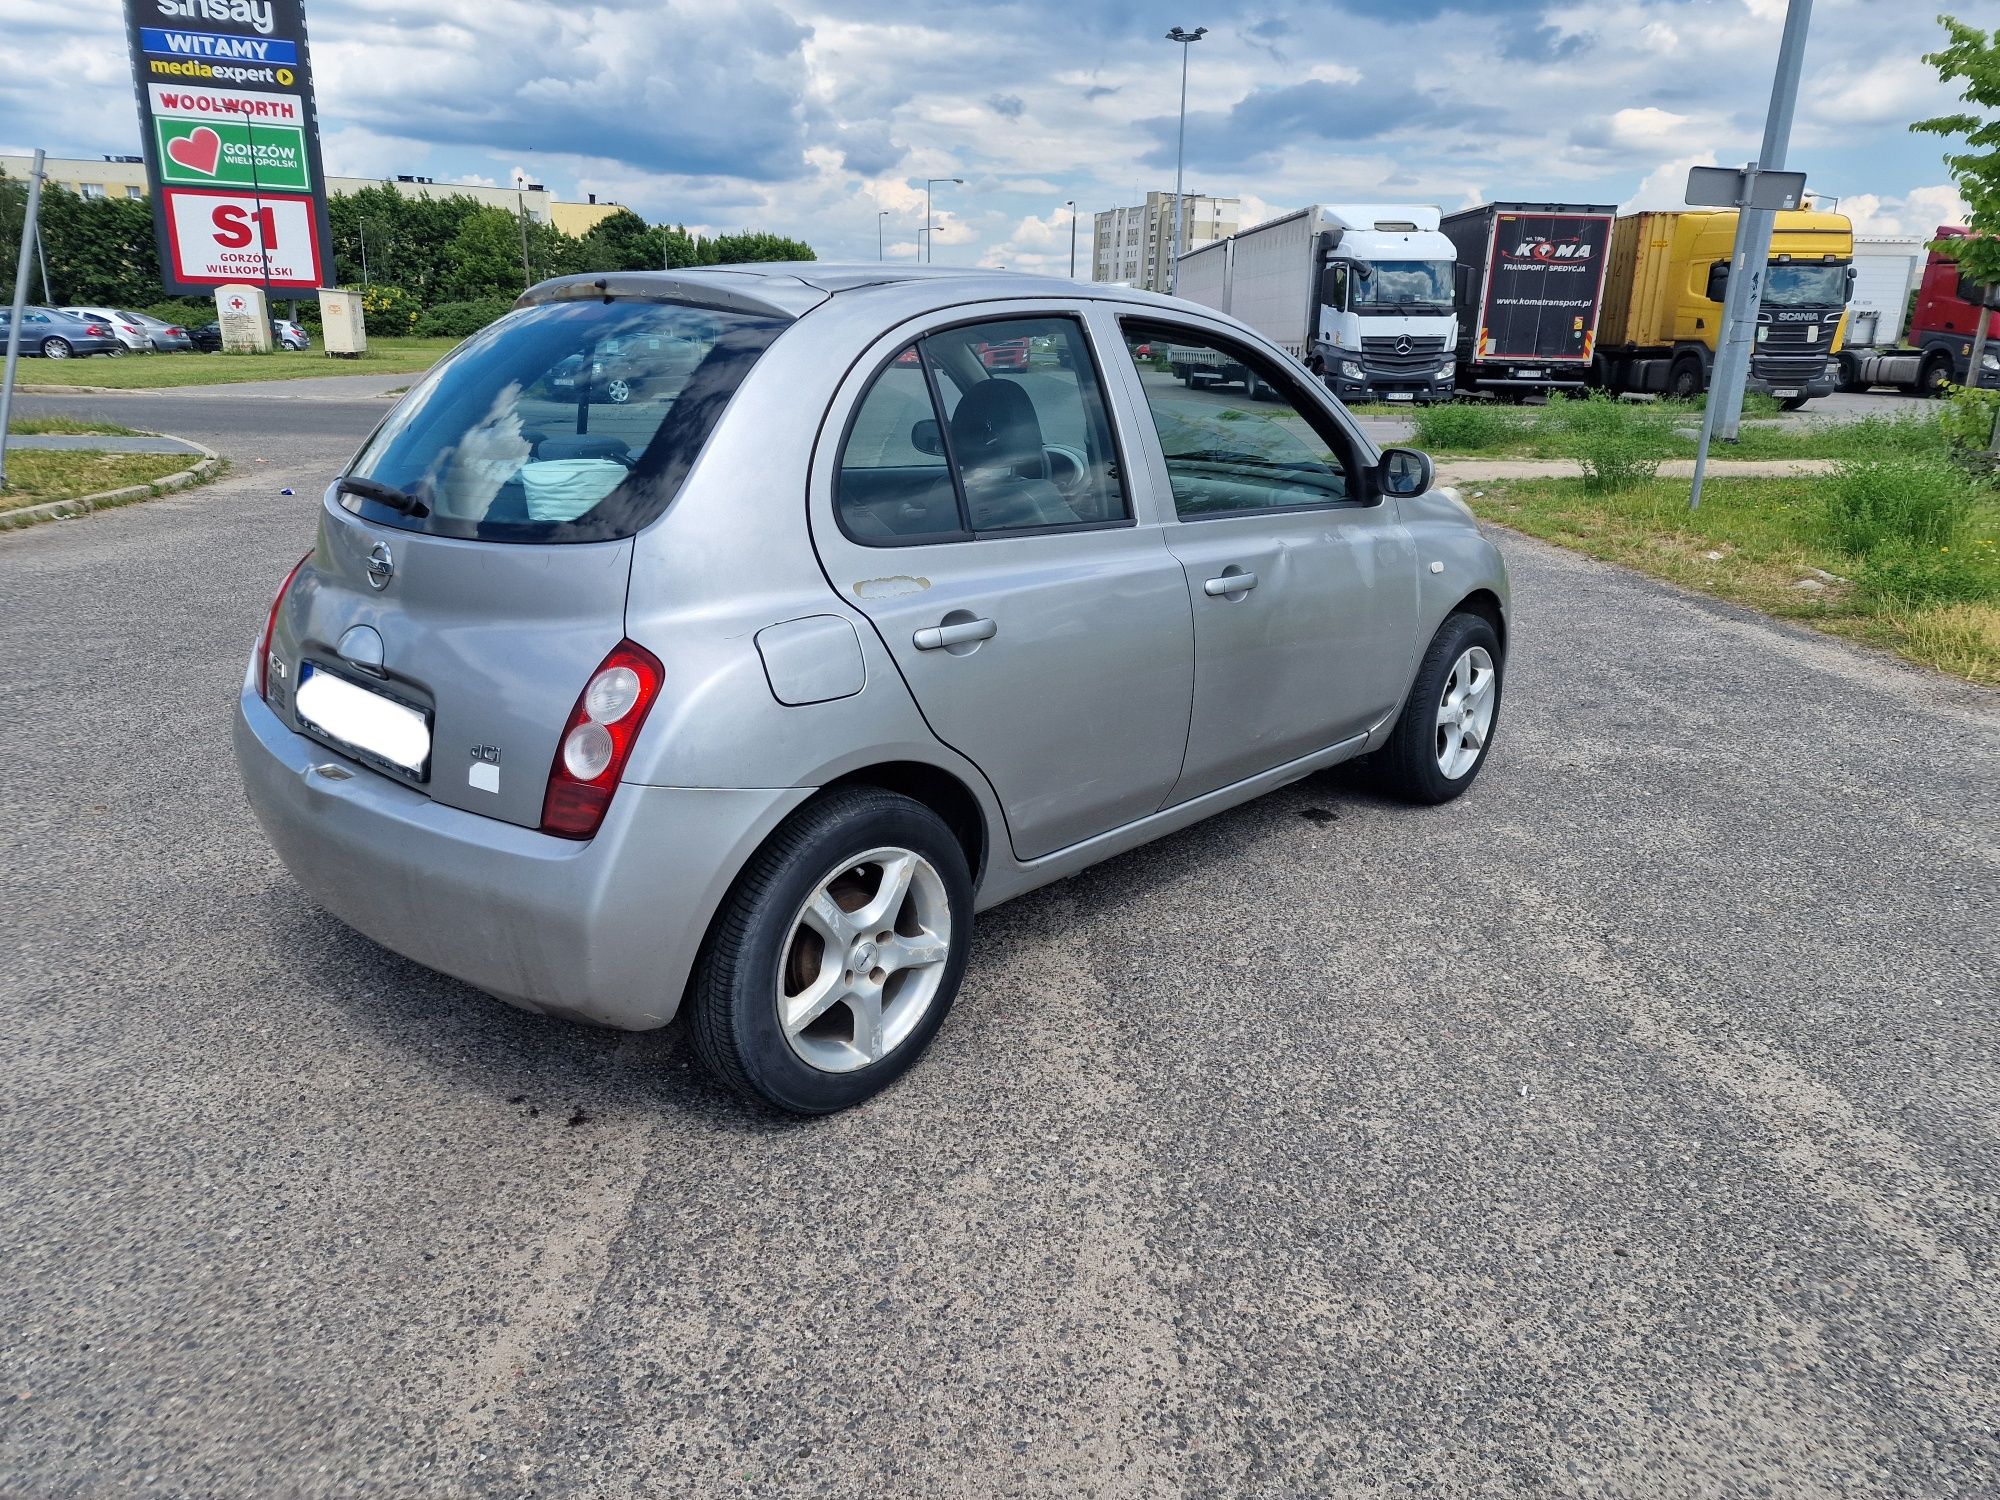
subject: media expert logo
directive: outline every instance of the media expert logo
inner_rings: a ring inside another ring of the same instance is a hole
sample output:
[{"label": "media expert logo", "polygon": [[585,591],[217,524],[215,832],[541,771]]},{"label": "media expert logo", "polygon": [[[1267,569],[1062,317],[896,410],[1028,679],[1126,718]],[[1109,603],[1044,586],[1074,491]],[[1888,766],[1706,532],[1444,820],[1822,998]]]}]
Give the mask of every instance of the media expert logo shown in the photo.
[{"label": "media expert logo", "polygon": [[1511,259],[1543,261],[1568,261],[1591,259],[1594,247],[1587,242],[1569,241],[1554,241],[1537,238],[1522,239],[1513,249],[1503,252]]},{"label": "media expert logo", "polygon": [[164,60],[155,58],[148,61],[149,71],[160,76],[200,78],[205,81],[253,84],[273,84],[288,87],[295,83],[296,75],[290,67],[242,67],[195,61]]},{"label": "media expert logo", "polygon": [[275,19],[271,0],[154,0],[154,9],[159,16],[171,20],[181,19],[244,24],[267,37],[274,29]]}]

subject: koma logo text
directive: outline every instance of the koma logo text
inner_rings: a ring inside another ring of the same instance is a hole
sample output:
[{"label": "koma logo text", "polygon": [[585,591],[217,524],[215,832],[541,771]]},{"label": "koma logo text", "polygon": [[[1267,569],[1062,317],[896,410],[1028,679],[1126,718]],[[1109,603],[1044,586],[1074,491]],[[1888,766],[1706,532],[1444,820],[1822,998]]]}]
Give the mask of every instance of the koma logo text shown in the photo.
[{"label": "koma logo text", "polygon": [[162,17],[173,19],[196,19],[209,22],[230,22],[247,25],[260,34],[269,36],[274,29],[273,0],[155,0],[155,7]]},{"label": "koma logo text", "polygon": [[1592,246],[1588,243],[1571,242],[1561,243],[1531,239],[1521,241],[1511,253],[1512,258],[1520,258],[1542,260],[1576,260],[1592,258]]}]

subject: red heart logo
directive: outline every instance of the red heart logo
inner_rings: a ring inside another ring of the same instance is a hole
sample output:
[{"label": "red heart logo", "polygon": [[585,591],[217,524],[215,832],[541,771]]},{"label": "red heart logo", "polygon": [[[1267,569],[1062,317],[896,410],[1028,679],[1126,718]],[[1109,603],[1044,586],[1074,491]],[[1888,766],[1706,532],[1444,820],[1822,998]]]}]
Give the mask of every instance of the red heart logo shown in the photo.
[{"label": "red heart logo", "polygon": [[218,134],[207,126],[200,126],[185,137],[170,139],[167,144],[168,155],[174,163],[206,176],[214,176],[220,155],[220,140]]}]

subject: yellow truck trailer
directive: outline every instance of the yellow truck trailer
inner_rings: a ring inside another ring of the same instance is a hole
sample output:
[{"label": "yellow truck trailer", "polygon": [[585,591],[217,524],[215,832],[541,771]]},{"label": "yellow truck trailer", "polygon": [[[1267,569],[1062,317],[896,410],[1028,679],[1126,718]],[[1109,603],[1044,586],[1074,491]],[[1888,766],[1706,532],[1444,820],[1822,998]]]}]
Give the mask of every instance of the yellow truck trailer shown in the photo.
[{"label": "yellow truck trailer", "polygon": [[[1596,383],[1615,392],[1657,392],[1687,399],[1707,389],[1717,347],[1737,215],[1735,210],[1635,213],[1616,220],[1593,365]],[[1760,302],[1748,389],[1772,395],[1788,410],[1835,390],[1838,376],[1831,357],[1837,352],[1852,277],[1853,238],[1850,221],[1839,213],[1778,212]]]}]

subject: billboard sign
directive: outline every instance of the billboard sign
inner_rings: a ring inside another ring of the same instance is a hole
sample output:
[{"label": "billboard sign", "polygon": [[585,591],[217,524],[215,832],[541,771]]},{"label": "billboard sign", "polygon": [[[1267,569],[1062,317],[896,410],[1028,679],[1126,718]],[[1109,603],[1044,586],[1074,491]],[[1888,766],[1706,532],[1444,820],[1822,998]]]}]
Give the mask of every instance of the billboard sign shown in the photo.
[{"label": "billboard sign", "polygon": [[299,294],[329,283],[334,275],[302,0],[125,0],[128,37],[163,280],[173,293],[203,294],[224,283],[254,283],[275,294]]}]

